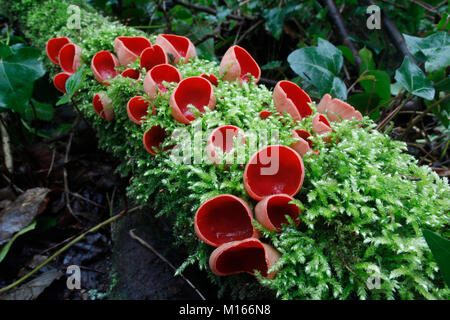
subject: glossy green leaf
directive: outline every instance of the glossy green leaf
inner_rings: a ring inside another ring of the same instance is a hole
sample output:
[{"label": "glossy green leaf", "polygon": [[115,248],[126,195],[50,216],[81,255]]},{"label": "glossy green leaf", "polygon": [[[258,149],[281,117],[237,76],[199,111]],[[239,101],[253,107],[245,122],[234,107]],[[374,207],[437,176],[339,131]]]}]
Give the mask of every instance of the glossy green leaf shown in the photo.
[{"label": "glossy green leaf", "polygon": [[67,79],[65,86],[67,94],[71,98],[80,87],[83,81],[85,76],[86,70],[84,66],[80,68],[73,74]]},{"label": "glossy green leaf", "polygon": [[341,45],[337,47],[342,53],[345,58],[346,59],[353,65],[355,65],[356,64],[355,57],[354,57],[352,52],[347,46]]},{"label": "glossy green leaf", "polygon": [[422,70],[415,64],[411,60],[409,57],[405,57],[403,62],[399,69],[396,70],[395,76],[395,80],[401,85],[409,92],[415,95],[423,98],[427,100],[432,100],[435,94],[435,90],[432,86],[430,81],[426,77]]},{"label": "glossy green leaf", "polygon": [[288,61],[292,69],[296,73],[306,82],[314,86],[318,91],[320,95],[327,93],[345,101],[347,97],[347,89],[345,84],[338,76],[343,64],[343,57],[342,52],[329,42],[320,38],[317,47],[308,47],[295,50],[288,57]]},{"label": "glossy green leaf", "polygon": [[423,230],[423,235],[438,265],[445,282],[450,288],[450,241],[428,230]]},{"label": "glossy green leaf", "polygon": [[383,100],[389,100],[391,95],[390,84],[390,78],[388,74],[384,71],[378,70],[373,70],[365,73],[364,76],[373,76],[373,80],[364,80],[360,81],[361,86],[362,86],[367,94],[372,92],[377,95]]},{"label": "glossy green leaf", "polygon": [[373,57],[373,56],[372,52],[368,49],[367,48],[363,48],[358,52],[360,57],[362,61],[360,68],[360,74],[365,71],[368,70],[374,70],[376,67]]},{"label": "glossy green leaf", "polygon": [[450,65],[450,38],[446,32],[442,31],[430,35],[424,38],[417,37],[404,34],[404,37],[409,50],[415,57],[422,61],[425,61],[425,71],[430,72],[435,71],[446,67]]},{"label": "glossy green leaf", "polygon": [[7,108],[22,113],[25,109],[27,102],[31,98],[34,81],[45,75],[45,70],[42,63],[39,59],[41,55],[41,51],[37,49],[28,47],[24,47],[21,45],[16,45],[11,47],[13,53],[4,59],[0,60],[0,108]]}]

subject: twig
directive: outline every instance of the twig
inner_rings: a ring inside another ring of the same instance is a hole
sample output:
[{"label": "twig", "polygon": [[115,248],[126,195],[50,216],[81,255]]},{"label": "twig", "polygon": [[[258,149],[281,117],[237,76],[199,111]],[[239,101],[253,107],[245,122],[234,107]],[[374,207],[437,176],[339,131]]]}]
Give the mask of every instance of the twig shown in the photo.
[{"label": "twig", "polygon": [[244,33],[235,43],[235,44],[239,44],[240,43],[256,28],[262,23],[266,20],[262,19],[260,19],[255,23],[245,32]]},{"label": "twig", "polygon": [[424,155],[421,159],[418,164],[421,165],[424,160],[435,151],[445,144],[449,142],[450,140],[450,139],[448,139],[444,141],[435,147],[430,151]]},{"label": "twig", "polygon": [[359,55],[357,50],[353,43],[350,39],[349,34],[346,28],[342,17],[336,6],[335,2],[332,0],[326,0],[326,4],[328,8],[328,13],[330,17],[333,21],[337,28],[340,34],[344,44],[350,49],[354,57],[358,67],[359,68],[362,62],[362,60]]},{"label": "twig", "polygon": [[429,106],[423,113],[415,117],[408,125],[404,133],[401,138],[403,140],[407,135],[413,126],[415,125],[424,118],[424,116],[430,112],[437,106],[447,99],[450,98],[450,93],[445,96]]},{"label": "twig", "polygon": [[7,170],[10,174],[12,174],[14,169],[13,159],[11,151],[10,140],[9,134],[5,125],[4,118],[4,113],[1,113],[0,116],[1,119],[0,124],[2,140],[3,153],[5,166]]},{"label": "twig", "polygon": [[66,165],[69,161],[69,154],[71,146],[74,133],[72,132],[71,131],[69,138],[69,140],[66,147],[63,170],[64,190],[65,197],[66,203],[66,207],[71,215],[80,223],[82,222],[76,216],[71,208],[69,194],[71,193],[69,188],[68,181],[68,177]]},{"label": "twig", "polygon": [[[163,256],[157,251],[148,243],[141,238],[135,235],[134,230],[136,229],[133,229],[129,231],[130,236],[134,239],[136,240],[144,246],[149,249],[156,255],[164,262],[168,265],[176,272],[177,269]],[[202,300],[206,300],[206,299],[196,287],[181,273],[180,274],[180,275],[196,292],[201,298]]]},{"label": "twig", "polygon": [[0,289],[0,294],[1,294],[11,289],[20,284],[30,277],[62,253],[75,244],[81,240],[88,234],[94,232],[107,225],[113,222],[123,216],[128,210],[122,210],[121,212],[114,216],[104,221],[85,232],[76,238],[60,249],[54,254],[48,258],[42,263],[24,276],[13,283],[7,286]]},{"label": "twig", "polygon": [[430,12],[438,15],[440,19],[442,16],[440,12],[437,9],[430,5],[421,1],[413,0],[409,0],[413,3],[419,6],[420,6],[426,10]]},{"label": "twig", "polygon": [[412,99],[413,95],[409,95],[403,102],[390,113],[386,116],[386,118],[381,121],[376,128],[376,130],[380,131],[389,121],[393,119],[404,106],[408,101]]}]

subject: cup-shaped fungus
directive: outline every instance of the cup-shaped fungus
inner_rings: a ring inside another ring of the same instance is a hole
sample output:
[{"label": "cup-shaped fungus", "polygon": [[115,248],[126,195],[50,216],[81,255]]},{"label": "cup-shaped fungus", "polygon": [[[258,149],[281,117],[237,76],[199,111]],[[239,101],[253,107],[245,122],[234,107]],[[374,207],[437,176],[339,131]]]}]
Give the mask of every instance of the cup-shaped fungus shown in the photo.
[{"label": "cup-shaped fungus", "polygon": [[170,104],[172,108],[172,115],[174,119],[182,123],[188,124],[196,118],[189,109],[189,106],[193,106],[201,112],[205,112],[204,108],[214,109],[216,102],[216,100],[213,87],[209,81],[201,77],[188,77],[181,81],[173,91],[170,98]]},{"label": "cup-shaped fungus", "polygon": [[111,99],[107,97],[104,93],[96,93],[94,97],[93,102],[93,106],[96,113],[102,118],[108,121],[109,121],[113,120],[114,116],[114,112],[112,107],[112,103]]},{"label": "cup-shaped fungus", "polygon": [[152,155],[156,155],[161,149],[161,144],[163,143],[167,136],[165,129],[158,125],[159,126],[154,126],[144,133],[143,138],[143,143],[146,150]]},{"label": "cup-shaped fungus", "polygon": [[244,185],[246,190],[251,197],[256,200],[261,200],[265,197],[275,194],[286,194],[290,196],[297,194],[303,184],[304,174],[304,167],[302,159],[297,152],[287,146],[279,145],[270,145],[259,150],[251,157],[244,170]]},{"label": "cup-shaped fungus", "polygon": [[93,73],[96,80],[104,84],[109,85],[107,81],[109,79],[115,78],[119,72],[115,67],[119,66],[119,62],[115,56],[111,52],[107,51],[101,51],[96,53],[92,59],[91,64],[91,69]]},{"label": "cup-shaped fungus", "polygon": [[55,75],[53,79],[53,83],[56,89],[63,93],[66,93],[66,90],[65,85],[67,80],[71,75],[71,74],[64,72],[63,72]]},{"label": "cup-shaped fungus", "polygon": [[299,141],[297,141],[289,146],[299,153],[302,157],[307,153],[312,150],[313,142],[308,138],[312,135],[307,131],[302,129],[298,129],[296,130],[292,130],[292,135]]},{"label": "cup-shaped fungus", "polygon": [[135,37],[121,36],[115,38],[114,43],[114,50],[117,56],[118,60],[120,64],[126,66],[131,63],[135,61],[141,54],[145,49],[151,47],[150,41],[144,37],[137,36]]},{"label": "cup-shaped fungus", "polygon": [[62,47],[67,44],[70,43],[70,39],[66,37],[61,37],[57,38],[53,38],[48,40],[46,44],[46,52],[48,57],[51,61],[53,63],[57,65],[59,65],[59,53]]},{"label": "cup-shaped fungus", "polygon": [[127,78],[131,78],[138,81],[141,79],[141,73],[137,70],[129,68],[125,70],[121,73],[121,76]]},{"label": "cup-shaped fungus", "polygon": [[282,224],[287,224],[288,222],[286,215],[290,216],[297,226],[300,221],[299,221],[298,217],[300,213],[300,209],[297,205],[289,203],[294,199],[288,195],[284,194],[277,194],[266,197],[258,203],[255,207],[255,217],[258,222],[264,227],[269,230],[274,230],[274,229],[278,232],[281,230]]},{"label": "cup-shaped fungus", "polygon": [[156,115],[156,110],[153,104],[152,104],[148,101],[142,96],[135,96],[128,101],[127,106],[127,113],[130,120],[138,124],[142,124],[142,121],[147,117],[148,113],[149,105],[152,109],[152,115]]},{"label": "cup-shaped fungus", "polygon": [[324,115],[320,114],[315,114],[317,115],[313,118],[312,125],[312,130],[317,134],[324,134],[332,131],[331,125],[330,124],[328,120]]},{"label": "cup-shaped fungus", "polygon": [[273,94],[273,98],[274,104],[278,112],[282,113],[286,112],[290,114],[294,120],[300,120],[305,117],[312,115],[312,110],[308,103],[311,103],[311,99],[299,86],[294,83],[289,81],[284,80],[278,82],[274,89]]},{"label": "cup-shaped fungus", "polygon": [[262,110],[259,114],[260,119],[264,120],[265,119],[266,119],[273,114],[268,110]]},{"label": "cup-shaped fungus", "polygon": [[208,80],[212,85],[217,87],[218,85],[218,81],[217,77],[213,74],[210,74],[202,73],[200,76]]},{"label": "cup-shaped fungus", "polygon": [[339,122],[342,120],[350,120],[354,118],[358,120],[362,120],[362,114],[349,104],[341,100],[336,98],[332,99],[329,94],[325,94],[317,106],[317,110],[319,113],[326,114],[329,120],[335,122]]},{"label": "cup-shaped fungus", "polygon": [[155,66],[162,64],[167,64],[168,62],[167,56],[161,46],[155,44],[151,47],[146,48],[141,54],[140,59],[140,67],[145,68],[147,72]]},{"label": "cup-shaped fungus", "polygon": [[220,75],[223,76],[223,79],[229,81],[234,81],[238,79],[240,83],[250,81],[249,74],[254,78],[256,84],[259,80],[261,75],[261,71],[257,63],[247,51],[240,46],[234,45],[229,48],[224,55],[221,61],[220,66]]},{"label": "cup-shaped fungus", "polygon": [[159,64],[148,71],[144,79],[143,85],[145,93],[149,95],[152,100],[156,98],[157,92],[161,93],[165,93],[169,90],[164,86],[163,81],[170,83],[171,82],[179,83],[182,79],[182,76],[178,69],[173,66],[169,64]]},{"label": "cup-shaped fungus", "polygon": [[81,66],[81,48],[75,44],[71,43],[68,43],[60,49],[58,59],[62,70],[67,73],[72,74]]},{"label": "cup-shaped fungus", "polygon": [[191,58],[193,58],[197,56],[196,50],[194,44],[186,37],[176,35],[168,34],[161,34],[156,37],[155,44],[161,46],[164,51],[168,56],[170,61],[174,64],[178,64],[181,58],[185,58],[186,62]]},{"label": "cup-shaped fungus", "polygon": [[210,268],[213,273],[219,276],[223,276],[245,272],[254,275],[254,270],[258,270],[262,276],[272,279],[276,276],[276,272],[267,273],[268,271],[279,259],[281,255],[277,250],[270,245],[263,243],[257,239],[253,238],[242,240],[234,241],[224,244],[217,248],[211,253],[209,261]]},{"label": "cup-shaped fungus", "polygon": [[212,198],[203,203],[197,211],[194,220],[194,228],[197,235],[201,240],[210,245],[217,247],[225,243],[233,241],[246,239],[252,237],[258,237],[259,233],[252,224],[253,218],[251,210],[247,203],[243,200],[233,195],[227,194],[222,194]]},{"label": "cup-shaped fungus", "polygon": [[239,128],[235,126],[231,125],[225,125],[217,128],[212,131],[208,138],[206,148],[207,154],[211,161],[215,164],[219,164],[220,160],[217,153],[218,148],[222,154],[231,152],[234,147],[234,138],[237,137],[245,144],[244,132]]}]

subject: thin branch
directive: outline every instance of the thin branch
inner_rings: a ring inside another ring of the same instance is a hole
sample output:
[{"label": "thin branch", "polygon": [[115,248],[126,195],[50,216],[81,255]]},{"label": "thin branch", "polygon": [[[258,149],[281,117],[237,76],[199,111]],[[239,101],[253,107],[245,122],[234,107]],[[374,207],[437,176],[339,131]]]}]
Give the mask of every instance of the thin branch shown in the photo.
[{"label": "thin branch", "polygon": [[85,232],[70,242],[51,256],[38,266],[24,276],[19,279],[13,283],[7,286],[0,289],[0,294],[4,293],[20,284],[29,278],[38,271],[45,266],[62,253],[75,244],[81,240],[88,234],[94,232],[107,225],[115,221],[121,217],[128,211],[122,210],[121,212],[114,216],[104,221]]},{"label": "thin branch", "polygon": [[401,138],[402,139],[404,139],[407,135],[413,126],[414,126],[425,117],[425,115],[432,111],[433,109],[443,102],[449,98],[450,98],[450,93],[445,96],[432,104],[421,114],[417,116],[411,121],[409,123],[404,133]]},{"label": "thin branch", "polygon": [[328,9],[328,13],[330,17],[336,26],[344,43],[351,51],[359,68],[362,62],[357,50],[353,43],[350,39],[349,34],[346,28],[342,17],[333,0],[327,0],[326,2]]},{"label": "thin branch", "polygon": [[[177,269],[163,256],[148,243],[141,238],[137,236],[134,232],[135,229],[133,229],[129,231],[130,236],[144,246],[149,249],[172,269],[176,272]],[[185,280],[188,285],[192,287],[201,298],[202,300],[206,300],[206,299],[196,287],[181,273],[180,272],[180,276]]]}]

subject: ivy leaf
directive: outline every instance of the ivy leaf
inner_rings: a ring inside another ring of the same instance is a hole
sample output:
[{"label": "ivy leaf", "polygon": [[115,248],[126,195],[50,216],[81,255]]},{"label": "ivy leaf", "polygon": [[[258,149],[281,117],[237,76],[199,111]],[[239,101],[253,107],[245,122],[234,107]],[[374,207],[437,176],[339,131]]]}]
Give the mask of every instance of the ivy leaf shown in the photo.
[{"label": "ivy leaf", "polygon": [[360,83],[364,89],[366,93],[373,93],[378,95],[382,100],[389,100],[391,95],[390,84],[391,86],[389,75],[385,71],[377,70],[372,70],[365,73],[364,76],[373,76],[373,80],[361,80]]},{"label": "ivy leaf", "polygon": [[279,40],[282,33],[285,17],[286,13],[284,9],[282,8],[274,7],[276,8],[268,9],[264,10],[263,14],[263,18],[266,20],[266,24],[267,28],[271,33],[275,39]]},{"label": "ivy leaf", "polygon": [[411,53],[418,59],[425,62],[425,70],[428,72],[432,72],[447,67],[450,63],[450,56],[448,53],[450,50],[450,39],[448,36],[447,32],[441,31],[424,38],[416,37],[405,34],[403,34],[406,43]]},{"label": "ivy leaf", "polygon": [[435,94],[435,90],[432,86],[430,81],[426,77],[422,70],[418,66],[413,63],[409,57],[405,57],[403,62],[399,69],[396,70],[395,76],[395,80],[401,85],[409,92],[415,95],[423,98],[427,100],[432,100]]},{"label": "ivy leaf", "polygon": [[29,47],[25,47],[20,44],[11,47],[13,53],[0,61],[0,108],[8,108],[20,113],[24,111],[28,101],[31,97],[33,88],[34,81],[45,75],[45,70],[42,63],[39,59],[41,55],[41,51],[37,49]]},{"label": "ivy leaf", "polygon": [[343,56],[341,51],[332,44],[326,40],[319,38],[318,47],[308,47],[295,50],[288,57],[288,61],[293,71],[297,73],[305,82],[315,86],[321,96],[326,93],[330,93],[331,95],[343,100],[346,100],[347,96],[347,89],[345,84],[338,76],[343,64]]},{"label": "ivy leaf", "polygon": [[374,70],[376,67],[373,57],[373,56],[372,52],[368,49],[366,48],[362,48],[358,53],[362,61],[360,68],[360,73],[361,73],[367,70]]},{"label": "ivy leaf", "polygon": [[428,230],[423,230],[423,235],[436,261],[438,265],[445,282],[450,288],[450,241]]}]

